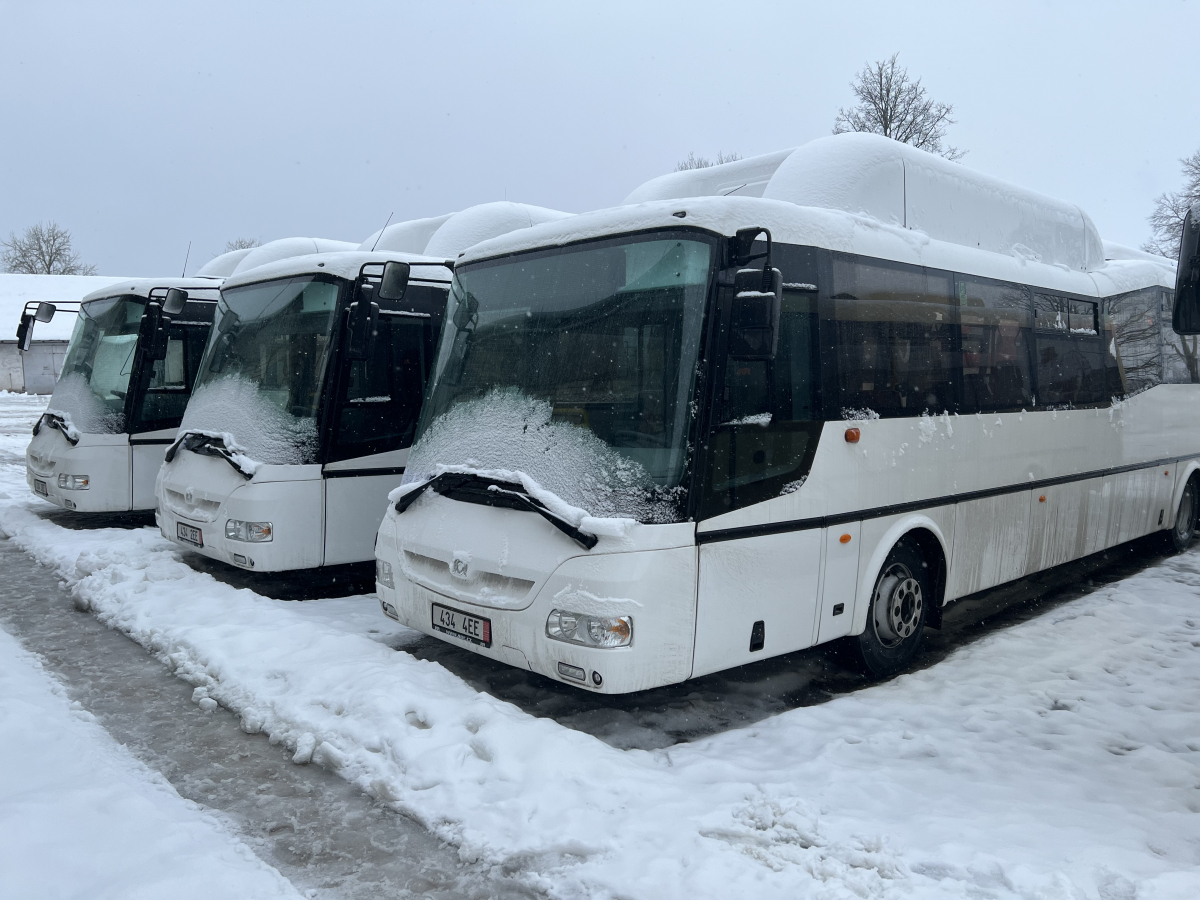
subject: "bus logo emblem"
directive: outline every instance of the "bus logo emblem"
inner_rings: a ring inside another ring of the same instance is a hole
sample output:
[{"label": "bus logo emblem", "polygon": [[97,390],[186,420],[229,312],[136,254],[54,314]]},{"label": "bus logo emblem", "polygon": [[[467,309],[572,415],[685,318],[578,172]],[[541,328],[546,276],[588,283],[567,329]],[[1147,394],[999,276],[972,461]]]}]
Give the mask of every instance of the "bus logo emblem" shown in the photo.
[{"label": "bus logo emblem", "polygon": [[455,557],[452,562],[451,567],[451,571],[454,576],[462,579],[466,579],[468,575],[468,564],[466,560],[460,557]]}]

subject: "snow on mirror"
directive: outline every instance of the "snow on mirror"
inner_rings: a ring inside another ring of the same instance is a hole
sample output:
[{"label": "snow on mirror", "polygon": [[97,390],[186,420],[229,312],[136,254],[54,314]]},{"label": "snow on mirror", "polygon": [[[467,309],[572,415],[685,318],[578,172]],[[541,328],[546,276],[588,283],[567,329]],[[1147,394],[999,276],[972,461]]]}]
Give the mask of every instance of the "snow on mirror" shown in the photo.
[{"label": "snow on mirror", "polygon": [[664,239],[661,233],[472,265],[457,272],[429,395],[404,481],[423,481],[444,467],[519,473],[593,517],[631,517],[646,523],[678,521],[683,517],[683,481],[702,318],[711,269],[712,245],[693,236]]},{"label": "snow on mirror", "polygon": [[125,401],[129,386],[144,301],[136,297],[118,297],[91,301],[83,305],[74,329],[60,378],[50,400],[48,411],[62,416],[69,427],[78,432],[96,434],[115,434],[123,431],[125,424]]},{"label": "snow on mirror", "polygon": [[237,450],[256,462],[274,464],[305,464],[317,460],[317,418],[339,288],[337,283],[306,276],[255,284],[222,292],[216,319],[201,364],[196,386],[183,419],[181,430],[205,432],[230,438]]}]

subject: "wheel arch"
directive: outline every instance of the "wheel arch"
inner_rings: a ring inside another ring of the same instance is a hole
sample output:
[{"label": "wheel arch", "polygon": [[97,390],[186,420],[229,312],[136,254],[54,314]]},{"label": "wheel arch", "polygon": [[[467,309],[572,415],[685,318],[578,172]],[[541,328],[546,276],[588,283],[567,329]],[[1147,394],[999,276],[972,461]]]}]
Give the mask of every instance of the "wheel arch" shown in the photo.
[{"label": "wheel arch", "polygon": [[936,602],[929,604],[926,624],[935,628],[940,628],[950,558],[949,543],[941,527],[930,517],[923,515],[911,515],[896,521],[877,542],[865,567],[861,569],[855,605],[854,620],[850,631],[851,635],[862,634],[866,627],[867,616],[875,583],[889,554],[899,541],[907,538],[915,543],[932,568]]},{"label": "wheel arch", "polygon": [[1169,516],[1165,517],[1164,526],[1167,530],[1171,527],[1185,488],[1189,480],[1195,479],[1200,480],[1200,459],[1194,458],[1186,460],[1180,460],[1176,465],[1176,475],[1169,512]]}]

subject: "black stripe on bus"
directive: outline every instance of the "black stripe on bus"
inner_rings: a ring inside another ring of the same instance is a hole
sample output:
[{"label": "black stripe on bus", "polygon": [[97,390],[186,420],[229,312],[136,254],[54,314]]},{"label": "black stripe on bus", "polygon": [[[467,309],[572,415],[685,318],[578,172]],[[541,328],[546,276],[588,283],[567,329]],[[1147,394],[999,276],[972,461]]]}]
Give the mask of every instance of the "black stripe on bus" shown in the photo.
[{"label": "black stripe on bus", "polygon": [[1197,457],[1185,456],[1123,466],[987,489],[825,516],[758,525],[732,527],[696,533],[696,543],[701,544],[820,528],[934,508],[1014,493],[1141,470],[1153,469],[1168,465],[1174,465]]},{"label": "black stripe on bus", "polygon": [[139,445],[168,445],[174,443],[175,437],[167,438],[140,438],[130,437],[129,442],[130,446]]},{"label": "black stripe on bus", "polygon": [[391,467],[342,469],[324,470],[322,474],[326,478],[352,477],[376,475],[380,476],[387,475],[402,475],[405,471],[405,467]]}]

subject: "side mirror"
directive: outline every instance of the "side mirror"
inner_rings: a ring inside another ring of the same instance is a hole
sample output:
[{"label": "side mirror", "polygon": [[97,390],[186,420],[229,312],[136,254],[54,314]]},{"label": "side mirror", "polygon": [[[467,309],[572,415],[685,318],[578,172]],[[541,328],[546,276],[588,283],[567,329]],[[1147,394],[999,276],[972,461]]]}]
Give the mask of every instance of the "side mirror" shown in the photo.
[{"label": "side mirror", "polygon": [[347,327],[348,331],[347,348],[349,358],[353,360],[364,360],[369,358],[374,342],[379,305],[375,300],[375,286],[365,281],[358,286],[356,298],[350,305],[348,312]]},{"label": "side mirror", "polygon": [[[743,266],[756,259],[766,257],[770,262],[771,236],[769,230],[761,227],[750,227],[737,230],[733,237],[729,239],[729,248],[732,265]],[[765,252],[754,252],[754,242],[762,234],[766,234],[767,248]]]},{"label": "side mirror", "polygon": [[778,268],[738,270],[735,277],[735,291],[730,326],[728,356],[738,359],[773,359],[776,355],[782,303],[782,274]]},{"label": "side mirror", "polygon": [[398,301],[402,299],[406,290],[409,281],[411,268],[408,263],[396,261],[389,261],[385,265],[377,296],[380,301]]},{"label": "side mirror", "polygon": [[139,347],[149,360],[160,360],[166,357],[168,338],[167,331],[163,318],[163,311],[158,298],[151,297],[145,308],[140,324],[138,340]]},{"label": "side mirror", "polygon": [[165,299],[162,305],[162,311],[169,316],[177,316],[182,312],[188,299],[188,295],[187,291],[175,288],[169,288],[166,293]]},{"label": "side mirror", "polygon": [[55,304],[47,302],[42,302],[38,304],[35,314],[36,321],[47,323],[51,321],[55,315],[56,309]]},{"label": "side mirror", "polygon": [[1197,219],[1198,208],[1194,205],[1184,217],[1177,266],[1177,273],[1172,326],[1176,333],[1183,335],[1200,334],[1200,223]]}]

